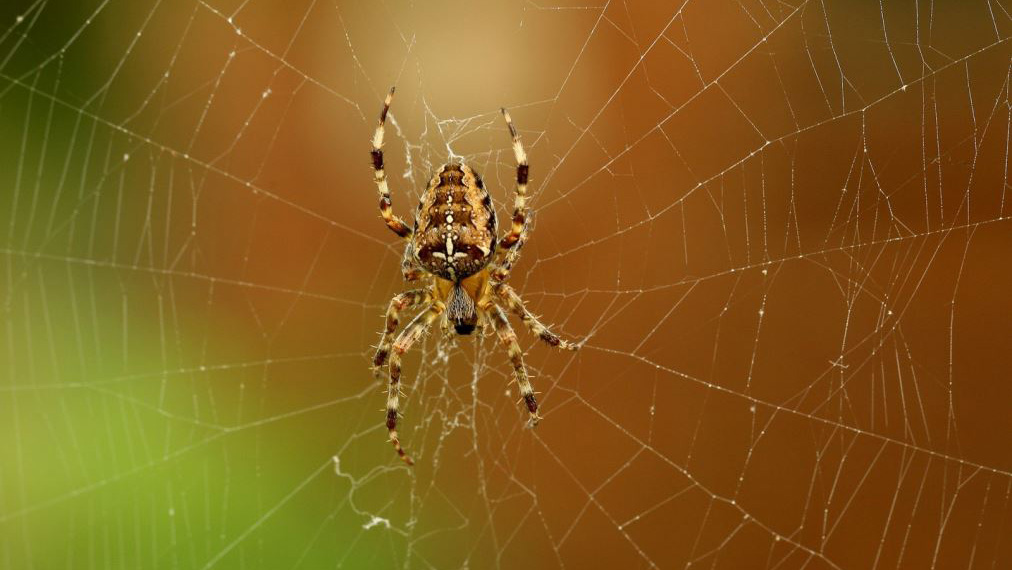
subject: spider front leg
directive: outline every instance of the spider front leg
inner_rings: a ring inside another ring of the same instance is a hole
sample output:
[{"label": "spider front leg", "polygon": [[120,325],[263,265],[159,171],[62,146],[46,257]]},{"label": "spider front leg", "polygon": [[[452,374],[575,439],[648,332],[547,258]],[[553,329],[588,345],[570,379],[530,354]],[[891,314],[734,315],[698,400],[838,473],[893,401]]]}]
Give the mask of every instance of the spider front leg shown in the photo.
[{"label": "spider front leg", "polygon": [[490,274],[492,282],[499,283],[504,282],[510,275],[513,265],[519,258],[521,250],[526,241],[528,228],[526,222],[521,231],[519,239],[511,249],[498,248],[495,260],[491,263]]},{"label": "spider front leg", "polygon": [[515,333],[502,310],[493,302],[484,308],[501,341],[505,347],[514,370],[514,377],[519,387],[520,391],[529,413],[532,426],[536,426],[541,419],[538,413],[538,405],[522,357],[522,352]]},{"label": "spider front leg", "polygon": [[519,317],[528,329],[548,345],[562,349],[574,351],[578,349],[579,345],[562,339],[543,324],[526,308],[521,298],[510,285],[503,283],[497,283],[492,286],[493,290],[498,297],[503,300],[512,312]]},{"label": "spider front leg", "polygon": [[504,249],[512,249],[520,239],[526,224],[526,190],[529,174],[529,167],[526,154],[521,142],[517,131],[508,112],[504,107],[501,111],[506,122],[511,135],[514,154],[517,163],[515,197],[511,231],[499,241],[499,246]]},{"label": "spider front leg", "polygon": [[428,289],[415,289],[397,295],[390,300],[386,314],[386,323],[385,328],[373,360],[374,375],[379,378],[383,366],[387,361],[390,351],[394,333],[399,323],[400,312],[407,308],[422,304],[429,304],[432,300],[432,295]]},{"label": "spider front leg", "polygon": [[412,234],[411,230],[400,218],[393,214],[391,198],[386,178],[383,157],[382,148],[385,131],[385,122],[395,89],[392,87],[386,98],[372,142],[371,158],[374,170],[374,178],[380,197],[380,208],[381,214],[387,226],[400,237],[407,238]]},{"label": "spider front leg", "polygon": [[399,405],[399,389],[401,369],[401,357],[425,332],[429,328],[433,321],[441,315],[445,308],[444,304],[437,300],[432,303],[426,311],[417,315],[405,329],[399,335],[394,343],[392,352],[389,359],[389,378],[386,421],[389,437],[399,457],[408,465],[413,465],[413,461],[406,453],[400,443],[396,429]]}]

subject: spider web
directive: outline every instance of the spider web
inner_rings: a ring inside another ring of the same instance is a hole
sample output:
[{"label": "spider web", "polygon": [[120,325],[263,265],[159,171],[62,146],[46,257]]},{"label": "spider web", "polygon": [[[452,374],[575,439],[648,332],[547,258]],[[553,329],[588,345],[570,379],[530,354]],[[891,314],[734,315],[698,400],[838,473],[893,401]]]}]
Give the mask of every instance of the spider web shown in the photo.
[{"label": "spider web", "polygon": [[[0,565],[4,568],[1006,568],[1012,565],[1012,491],[1009,262],[1010,7],[1006,1],[847,2],[822,0],[559,3],[380,3],[118,0],[61,3],[38,0],[5,3],[0,10],[0,355]],[[515,165],[498,107],[509,107],[531,157],[533,230],[510,282],[560,335],[584,343],[578,354],[553,352],[517,326],[545,420],[530,430],[503,350],[492,337],[454,339],[434,330],[406,359],[401,438],[418,463],[410,470],[397,461],[383,427],[384,388],[367,371],[388,299],[400,291],[400,243],[379,222],[368,159],[369,142],[384,92],[398,85],[385,146],[395,211],[407,218],[433,169],[454,157],[483,173],[502,219],[509,214]]]}]

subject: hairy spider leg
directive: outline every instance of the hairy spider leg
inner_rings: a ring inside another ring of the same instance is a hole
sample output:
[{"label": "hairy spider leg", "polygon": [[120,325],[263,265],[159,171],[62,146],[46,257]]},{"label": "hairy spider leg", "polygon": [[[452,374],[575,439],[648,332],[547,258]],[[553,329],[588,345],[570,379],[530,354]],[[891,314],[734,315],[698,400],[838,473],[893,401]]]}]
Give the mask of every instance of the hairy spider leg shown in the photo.
[{"label": "hairy spider leg", "polygon": [[445,308],[444,304],[440,301],[436,300],[422,313],[416,316],[398,336],[394,344],[389,359],[389,380],[386,419],[389,437],[399,457],[408,465],[414,465],[413,461],[407,454],[401,446],[396,429],[397,424],[399,400],[399,389],[401,369],[401,357],[425,332],[429,328],[433,321],[441,315]]},{"label": "hairy spider leg", "polygon": [[418,280],[422,277],[424,272],[414,254],[414,248],[411,240],[407,240],[407,244],[402,257],[401,268],[402,274],[405,281],[409,282]]},{"label": "hairy spider leg", "polygon": [[395,332],[399,324],[400,311],[419,305],[428,305],[434,300],[429,289],[416,289],[404,292],[392,298],[388,306],[386,314],[386,326],[373,359],[374,374],[377,378],[381,375],[383,365],[387,362]]},{"label": "hairy spider leg", "polygon": [[485,308],[496,331],[501,341],[506,348],[509,358],[514,370],[514,377],[519,387],[521,394],[529,413],[532,426],[536,426],[541,419],[538,413],[538,404],[523,361],[522,352],[515,332],[509,323],[501,308],[491,301]]},{"label": "hairy spider leg", "polygon": [[529,167],[526,153],[522,145],[517,131],[507,110],[502,107],[501,112],[507,124],[512,140],[512,146],[517,164],[514,206],[511,231],[499,241],[499,246],[506,250],[513,248],[520,240],[526,224],[526,191],[529,173]]},{"label": "hairy spider leg", "polygon": [[374,172],[374,178],[380,197],[380,212],[387,226],[400,237],[407,238],[411,235],[412,231],[400,218],[393,214],[391,198],[385,174],[382,149],[385,130],[385,122],[395,90],[393,86],[386,97],[373,139],[371,155]]},{"label": "hairy spider leg", "polygon": [[502,282],[508,279],[514,264],[519,258],[522,249],[527,239],[530,216],[525,221],[517,243],[510,249],[499,248],[497,252],[497,259],[491,264],[490,271],[490,275],[493,282]]},{"label": "hairy spider leg", "polygon": [[578,349],[580,345],[564,340],[539,321],[525,306],[522,299],[511,286],[505,283],[498,283],[492,286],[497,296],[504,301],[510,310],[519,317],[527,328],[544,342],[550,346],[573,351]]}]

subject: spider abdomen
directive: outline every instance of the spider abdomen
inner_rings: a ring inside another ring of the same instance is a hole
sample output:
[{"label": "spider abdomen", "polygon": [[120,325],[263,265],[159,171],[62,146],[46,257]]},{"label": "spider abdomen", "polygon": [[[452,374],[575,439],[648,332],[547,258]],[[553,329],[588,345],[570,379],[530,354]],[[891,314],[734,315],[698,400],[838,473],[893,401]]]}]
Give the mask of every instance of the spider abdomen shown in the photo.
[{"label": "spider abdomen", "polygon": [[485,189],[479,176],[466,165],[450,163],[441,167],[433,177],[421,198],[415,218],[415,227],[412,237],[414,254],[425,270],[448,281],[457,282],[483,269],[493,257],[496,240],[496,218],[490,197]]}]

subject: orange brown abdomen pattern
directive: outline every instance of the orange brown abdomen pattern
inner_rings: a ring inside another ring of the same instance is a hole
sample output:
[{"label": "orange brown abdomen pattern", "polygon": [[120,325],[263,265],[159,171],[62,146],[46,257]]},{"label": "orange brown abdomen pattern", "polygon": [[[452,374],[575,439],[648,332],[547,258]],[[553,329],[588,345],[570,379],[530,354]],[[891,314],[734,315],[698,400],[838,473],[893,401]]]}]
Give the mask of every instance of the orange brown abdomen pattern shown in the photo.
[{"label": "orange brown abdomen pattern", "polygon": [[414,254],[422,266],[429,272],[441,278],[455,282],[478,272],[488,264],[494,254],[496,239],[496,219],[491,200],[479,176],[464,164],[448,164],[439,169],[421,198],[415,220],[415,227],[412,237]]}]

